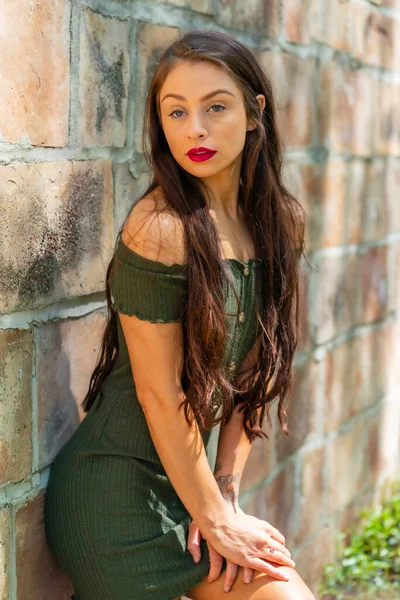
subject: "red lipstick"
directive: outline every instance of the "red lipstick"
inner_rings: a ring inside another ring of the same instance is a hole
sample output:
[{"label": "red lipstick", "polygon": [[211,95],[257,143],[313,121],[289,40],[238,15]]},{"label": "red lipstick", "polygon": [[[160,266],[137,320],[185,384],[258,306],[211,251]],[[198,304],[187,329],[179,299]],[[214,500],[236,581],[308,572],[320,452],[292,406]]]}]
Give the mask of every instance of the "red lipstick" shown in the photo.
[{"label": "red lipstick", "polygon": [[188,156],[192,161],[197,162],[201,162],[207,160],[213,156],[216,152],[216,151],[210,149],[205,147],[200,147],[198,148],[191,148],[187,153]]}]

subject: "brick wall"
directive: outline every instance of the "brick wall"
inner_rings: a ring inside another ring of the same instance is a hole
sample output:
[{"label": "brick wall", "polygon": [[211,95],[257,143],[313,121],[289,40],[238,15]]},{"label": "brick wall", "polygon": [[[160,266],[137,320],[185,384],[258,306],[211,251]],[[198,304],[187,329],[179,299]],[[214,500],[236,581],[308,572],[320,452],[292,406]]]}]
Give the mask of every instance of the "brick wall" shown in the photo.
[{"label": "brick wall", "polygon": [[307,251],[314,273],[306,268],[302,294],[302,343],[296,356],[288,438],[275,425],[268,441],[256,442],[242,481],[241,508],[274,524],[285,536],[301,574],[314,589],[324,563],[334,557],[336,532],[353,522],[359,509],[376,501],[386,482],[399,476],[400,302],[400,8],[399,0],[252,0],[181,0],[159,1],[81,0],[1,1],[0,35],[2,66],[0,74],[0,207],[2,218],[0,292],[0,600],[68,600],[73,590],[46,547],[43,529],[43,498],[51,462],[84,416],[79,406],[96,360],[105,318],[104,278],[117,231],[132,202],[148,182],[140,141],[144,98],[151,70],[161,50],[180,32],[191,28],[210,28],[229,32],[251,48],[272,79],[279,105],[279,123],[286,147],[285,180],[307,211]]}]

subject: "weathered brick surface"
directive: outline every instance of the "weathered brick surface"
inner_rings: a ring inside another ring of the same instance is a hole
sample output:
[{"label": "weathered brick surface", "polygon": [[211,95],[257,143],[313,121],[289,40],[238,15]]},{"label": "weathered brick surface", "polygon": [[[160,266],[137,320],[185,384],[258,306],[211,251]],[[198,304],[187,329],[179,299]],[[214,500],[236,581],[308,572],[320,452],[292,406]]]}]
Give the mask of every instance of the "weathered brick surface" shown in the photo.
[{"label": "weathered brick surface", "polygon": [[154,4],[160,3],[161,4],[169,4],[177,7],[190,8],[196,12],[213,15],[214,13],[214,0],[153,0]]},{"label": "weathered brick surface", "polygon": [[80,123],[80,141],[82,145],[92,145],[124,147],[126,137],[126,112],[128,97],[129,69],[129,22],[105,17],[86,8],[82,16],[80,44],[80,84],[79,95],[81,108]]},{"label": "weathered brick surface", "polygon": [[316,388],[318,380],[318,363],[313,362],[293,369],[293,388],[288,403],[290,403],[288,424],[289,436],[287,436],[279,429],[277,429],[276,438],[276,450],[278,462],[300,448],[302,444],[314,437],[316,433],[318,425],[316,415],[316,410],[317,392]]},{"label": "weathered brick surface", "polygon": [[66,146],[68,133],[69,84],[69,27],[70,3],[63,0],[44,0],[28,3],[23,0],[15,0],[11,2],[2,3],[0,29],[1,68],[0,73],[0,98],[2,109],[0,113],[0,138],[8,142],[24,141],[35,146]]},{"label": "weathered brick surface", "polygon": [[17,510],[16,515],[16,544],[17,600],[42,600],[46,598],[61,600],[70,600],[73,590],[70,582],[49,549],[45,535],[44,522],[44,495],[42,494]]},{"label": "weathered brick surface", "polygon": [[321,446],[309,452],[302,457],[301,470],[301,489],[300,508],[299,527],[297,532],[296,543],[301,544],[306,537],[319,530],[323,525],[324,508],[323,504],[324,498],[324,470],[326,459],[326,453],[325,448]]},{"label": "weathered brick surface", "polygon": [[0,509],[0,600],[9,600],[9,591],[10,579],[9,575],[10,559],[10,521],[9,510],[7,507]]},{"label": "weathered brick surface", "polygon": [[368,473],[367,475],[368,483],[374,484],[381,473],[385,470],[395,466],[400,449],[399,435],[398,434],[400,426],[400,404],[397,397],[393,399],[390,404],[385,404],[378,413],[372,417],[367,421],[368,433]]},{"label": "weathered brick surface", "polygon": [[279,0],[264,0],[262,3],[257,0],[250,0],[245,3],[240,0],[217,0],[216,23],[226,28],[232,28],[237,30],[256,31],[260,33],[264,36],[274,37],[278,34],[279,11]]},{"label": "weathered brick surface", "polygon": [[31,389],[32,365],[32,351],[33,335],[32,330],[9,330],[0,331],[0,475],[0,483],[22,480],[30,474],[32,463],[32,444],[31,440],[32,430]]},{"label": "weathered brick surface", "polygon": [[371,248],[360,256],[361,282],[361,321],[366,322],[375,321],[383,318],[387,311],[388,299],[387,246],[379,246]]},{"label": "weathered brick surface", "polygon": [[246,513],[251,514],[270,523],[280,531],[286,537],[286,546],[289,548],[294,548],[295,539],[295,507],[293,499],[294,495],[294,463],[290,462],[284,468],[274,479],[263,487],[254,491],[249,500],[245,503],[241,503],[241,507]]},{"label": "weathered brick surface", "polygon": [[51,463],[60,449],[65,444],[85,415],[81,403],[88,390],[90,377],[97,361],[105,324],[105,316],[98,311],[79,319],[59,321],[42,326],[38,332],[37,355],[38,418],[39,450],[39,463],[40,469]]},{"label": "weathered brick surface", "polygon": [[354,160],[348,166],[348,200],[346,230],[347,242],[351,244],[370,242],[384,237],[393,227],[390,216],[390,206],[393,205],[393,211],[395,211],[392,193],[385,190],[385,181],[388,177],[387,172],[388,167],[382,162],[373,162],[369,164],[361,160]]},{"label": "weathered brick surface", "polygon": [[267,440],[266,438],[258,439],[254,442],[252,447],[251,452],[240,482],[240,494],[242,494],[269,476],[273,465],[273,447],[275,432],[270,430],[266,419],[263,425],[263,429],[270,439]]},{"label": "weathered brick surface", "polygon": [[290,2],[285,2],[283,8],[283,19],[286,38],[290,41],[304,44],[310,42],[310,13],[308,12],[306,3],[302,0],[293,0]]},{"label": "weathered brick surface", "polygon": [[58,299],[78,296],[104,290],[105,266],[111,257],[113,238],[111,163],[106,161],[59,162],[0,166],[0,206],[4,235],[0,240],[0,258],[2,265],[0,272],[0,313],[47,304]]},{"label": "weathered brick surface", "polygon": [[[346,69],[334,62],[321,64],[318,94],[318,124],[320,143],[326,143],[335,150],[339,152],[350,152],[360,156],[370,156],[373,151],[374,138],[373,117],[376,113],[376,103],[380,93],[378,83],[369,73],[361,71],[353,71]],[[389,108],[391,105],[390,99],[386,100]],[[379,138],[379,132],[374,136]]]},{"label": "weathered brick surface", "polygon": [[352,338],[337,346],[327,353],[325,362],[324,403],[324,429],[326,434],[338,428],[360,412],[363,406],[362,397],[362,388],[363,376],[367,375],[363,370],[364,365],[361,359],[361,352],[365,342],[364,338]]},{"label": "weathered brick surface", "polygon": [[350,52],[352,48],[352,36],[353,6],[348,2],[343,3],[339,0],[332,0],[328,3],[323,0],[311,0],[310,11],[310,29],[311,37],[322,43],[346,52]]},{"label": "weathered brick surface", "polygon": [[329,494],[328,505],[330,513],[344,508],[351,500],[366,485],[365,478],[368,461],[366,438],[366,425],[363,418],[353,424],[349,430],[338,434],[329,444],[328,459],[328,473],[329,481],[328,488]]},{"label": "weathered brick surface", "polygon": [[137,42],[138,58],[136,76],[137,86],[135,100],[136,107],[135,114],[136,119],[135,138],[135,148],[138,153],[142,153],[142,136],[144,113],[144,104],[152,74],[161,54],[167,45],[171,43],[181,32],[178,28],[155,25],[144,23],[139,23],[138,28]]},{"label": "weathered brick surface", "polygon": [[381,80],[376,83],[377,89],[377,97],[379,100],[374,109],[374,119],[372,123],[374,150],[376,154],[387,155],[400,155],[400,114],[397,108],[400,104],[400,85],[386,81]]},{"label": "weathered brick surface", "polygon": [[149,182],[149,177],[147,172],[140,173],[138,177],[133,176],[129,169],[129,165],[125,163],[114,165],[114,183],[115,227],[115,234],[119,230],[132,207],[140,195],[147,189]]},{"label": "weathered brick surface", "polygon": [[323,343],[340,333],[344,333],[357,324],[359,316],[359,280],[360,260],[357,255],[348,255],[340,256],[332,255],[322,257],[319,268],[318,281],[315,291],[316,296],[315,303],[315,312],[312,316],[316,326],[315,334],[317,343]]},{"label": "weathered brick surface", "polygon": [[332,524],[326,524],[318,534],[302,545],[298,552],[292,553],[292,557],[296,564],[296,569],[301,575],[303,579],[310,587],[317,599],[319,598],[318,587],[318,583],[320,580],[323,566],[329,562],[333,562],[335,557],[335,538],[337,531]]},{"label": "weathered brick surface", "polygon": [[266,51],[261,53],[259,58],[260,62],[273,83],[277,108],[277,117],[279,130],[285,145],[289,147],[302,147],[311,144],[313,128],[312,123],[312,82],[315,76],[315,58],[305,58],[301,59],[295,56],[282,53]]},{"label": "weathered brick surface", "polygon": [[360,338],[359,345],[362,377],[361,388],[363,403],[365,407],[369,406],[380,400],[394,387],[393,372],[395,353],[395,341],[392,337],[393,333],[393,327],[389,324],[368,332]]},{"label": "weathered brick surface", "polygon": [[353,54],[366,63],[383,67],[387,69],[394,70],[398,69],[399,63],[399,53],[400,47],[398,42],[398,38],[400,33],[400,25],[396,20],[384,14],[375,7],[362,4],[355,4],[353,8],[354,16],[353,22],[354,26],[354,39]]}]

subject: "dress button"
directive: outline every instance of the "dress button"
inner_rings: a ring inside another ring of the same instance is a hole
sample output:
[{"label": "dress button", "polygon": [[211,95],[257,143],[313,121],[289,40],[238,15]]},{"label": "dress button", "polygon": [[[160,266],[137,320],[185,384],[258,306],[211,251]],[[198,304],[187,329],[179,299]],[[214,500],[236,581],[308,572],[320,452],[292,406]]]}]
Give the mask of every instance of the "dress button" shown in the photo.
[{"label": "dress button", "polygon": [[245,266],[243,272],[244,275],[247,276],[249,275],[249,270],[248,266]]},{"label": "dress button", "polygon": [[236,366],[236,362],[235,361],[231,361],[229,365],[229,371],[232,372],[233,372]]},{"label": "dress button", "polygon": [[244,322],[245,318],[245,313],[242,311],[241,311],[238,316],[238,319],[240,323]]}]

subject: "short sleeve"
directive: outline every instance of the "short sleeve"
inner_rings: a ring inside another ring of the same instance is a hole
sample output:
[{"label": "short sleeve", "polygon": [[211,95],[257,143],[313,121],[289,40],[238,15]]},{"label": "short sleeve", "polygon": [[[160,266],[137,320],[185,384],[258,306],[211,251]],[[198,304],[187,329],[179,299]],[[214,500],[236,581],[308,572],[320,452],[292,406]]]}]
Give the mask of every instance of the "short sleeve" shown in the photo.
[{"label": "short sleeve", "polygon": [[112,307],[117,311],[130,316],[136,316],[141,319],[153,322],[176,322],[181,321],[185,307],[187,290],[187,280],[185,272],[185,266],[177,263],[169,265],[145,257],[135,252],[130,248],[119,237],[114,257],[114,262],[110,278],[110,289],[112,300]]}]

